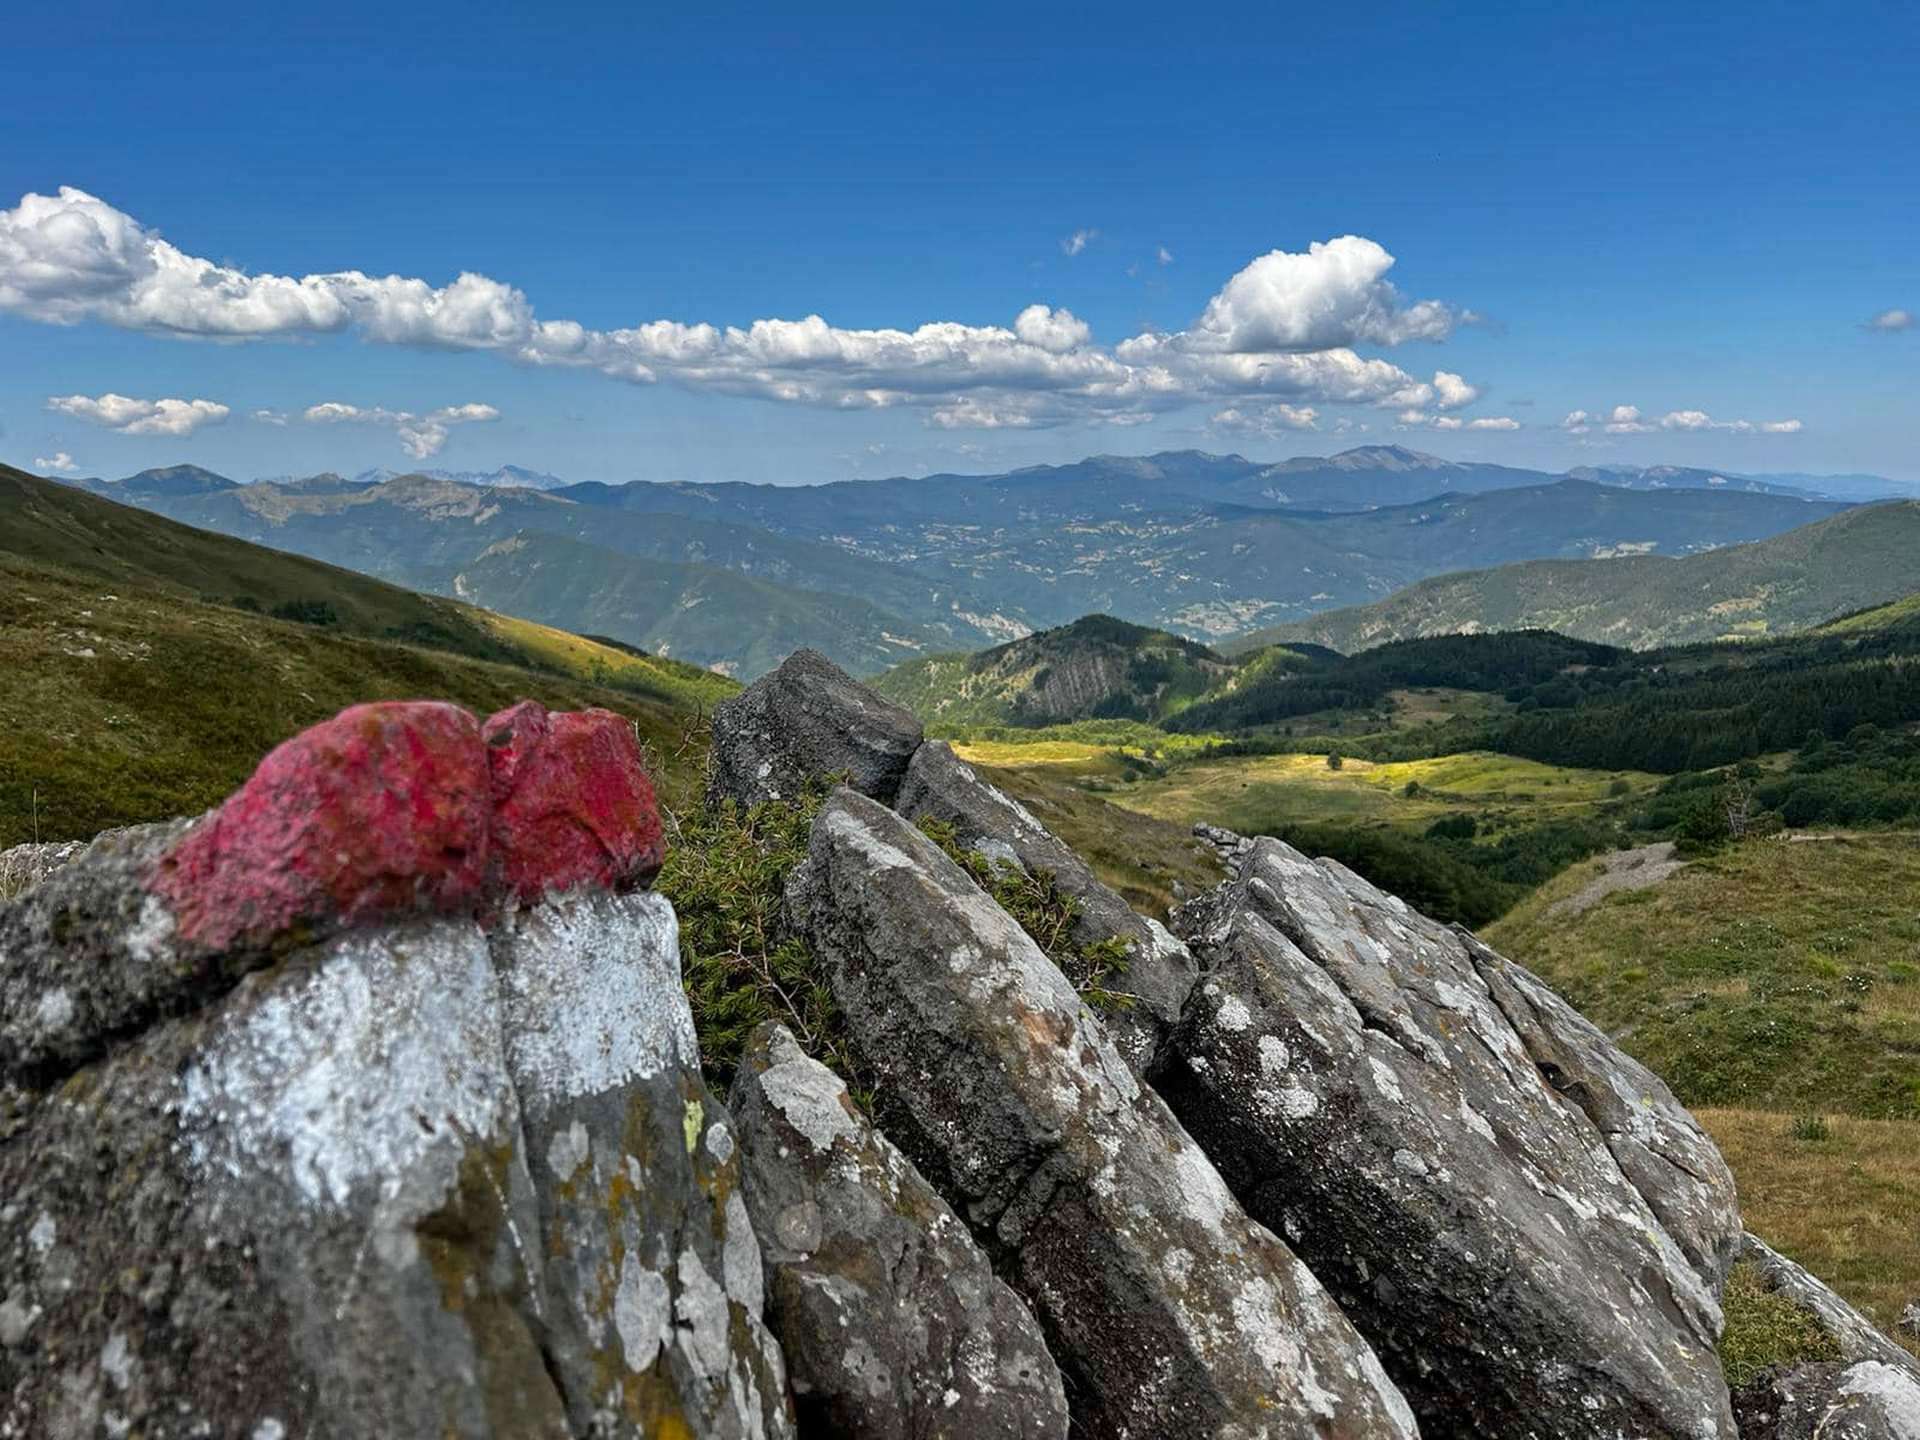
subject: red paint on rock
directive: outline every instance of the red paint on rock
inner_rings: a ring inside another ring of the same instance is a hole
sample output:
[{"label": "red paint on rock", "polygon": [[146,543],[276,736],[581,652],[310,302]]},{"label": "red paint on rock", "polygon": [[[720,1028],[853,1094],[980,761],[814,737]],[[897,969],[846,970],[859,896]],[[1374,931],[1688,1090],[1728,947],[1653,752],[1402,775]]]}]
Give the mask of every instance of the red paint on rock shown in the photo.
[{"label": "red paint on rock", "polygon": [[217,949],[267,942],[296,923],[349,925],[389,914],[469,910],[483,900],[489,860],[491,783],[486,749],[475,716],[457,706],[435,702],[384,702],[352,707],[276,747],[241,789],[182,839],[157,867],[150,888],[171,907],[180,938]]},{"label": "red paint on rock", "polygon": [[504,891],[525,902],[584,883],[626,890],[650,882],[664,860],[665,844],[652,787],[631,724],[607,710],[550,713],[536,701],[524,701],[487,719],[483,728],[493,778],[492,878]]}]

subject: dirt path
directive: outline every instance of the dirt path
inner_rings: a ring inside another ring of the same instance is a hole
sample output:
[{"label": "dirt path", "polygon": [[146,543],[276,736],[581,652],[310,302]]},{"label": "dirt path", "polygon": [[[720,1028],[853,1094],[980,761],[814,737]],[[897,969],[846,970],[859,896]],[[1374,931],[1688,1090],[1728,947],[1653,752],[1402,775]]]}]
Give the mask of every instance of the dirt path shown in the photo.
[{"label": "dirt path", "polygon": [[1612,893],[1649,888],[1665,880],[1685,866],[1686,862],[1676,859],[1674,842],[1665,841],[1638,848],[1614,852],[1601,858],[1599,874],[1578,891],[1555,902],[1545,912],[1548,917],[1571,917],[1583,913]]}]

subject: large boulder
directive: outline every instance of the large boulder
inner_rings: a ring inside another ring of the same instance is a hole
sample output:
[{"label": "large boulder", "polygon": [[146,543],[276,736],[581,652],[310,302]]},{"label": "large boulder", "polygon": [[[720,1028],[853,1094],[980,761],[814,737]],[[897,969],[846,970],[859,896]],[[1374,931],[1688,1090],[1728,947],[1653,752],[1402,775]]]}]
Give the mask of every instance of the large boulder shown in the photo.
[{"label": "large boulder", "polygon": [[1717,1292],[1743,1243],[1733,1176],[1712,1140],[1664,1083],[1529,971],[1494,952],[1466,930],[1455,927],[1460,942],[1544,1079],[1596,1127],[1623,1173],[1706,1282]]},{"label": "large boulder", "polygon": [[1063,1440],[1069,1421],[1060,1376],[1030,1311],[1000,1279],[967,1231],[910,1162],[855,1108],[840,1077],[806,1055],[786,1028],[769,1023],[753,1036],[729,1094],[747,1209],[762,1240],[769,1288],[769,1322],[783,1344],[802,1430],[863,1440]]},{"label": "large boulder", "polygon": [[400,705],[355,709],[284,746],[212,817],[107,836],[0,913],[0,1437],[194,1436],[683,1437],[754,1440],[793,1433],[779,1349],[760,1321],[764,1282],[724,1111],[701,1082],[670,906],[637,892],[659,861],[659,826],[630,729],[609,713],[553,716],[522,706],[488,727],[450,706]]},{"label": "large boulder", "polygon": [[1111,1035],[1137,1073],[1148,1074],[1179,1017],[1198,972],[1190,951],[1159,922],[1136,914],[1120,895],[1101,882],[1079,856],[1047,830],[1026,808],[980,777],[941,741],[921,745],[908,766],[895,809],[908,819],[932,819],[952,827],[956,840],[965,848],[981,851],[995,862],[1015,865],[1029,873],[1047,871],[1078,908],[1071,938],[1082,945],[1119,938],[1127,947],[1127,968],[1117,987],[1132,997],[1131,1004],[1102,1016]]},{"label": "large boulder", "polygon": [[979,1237],[1001,1273],[1031,1304],[1066,1375],[1077,1426],[1093,1436],[1413,1436],[1416,1424],[1374,1355],[1304,1265],[1273,1235],[1247,1217],[1199,1148],[1127,1066],[1103,1026],[1032,940],[929,840],[891,811],[842,788],[820,810],[807,859],[789,882],[789,911],[823,961],[855,1051],[877,1077],[884,1126]]},{"label": "large boulder", "polygon": [[521,1104],[521,1132],[537,1208],[537,1234],[548,1285],[543,1328],[549,1363],[576,1435],[622,1440],[681,1434],[733,1440],[793,1433],[781,1351],[762,1322],[764,1291],[760,1250],[742,1194],[736,1142],[725,1109],[704,1085],[691,1013],[681,986],[677,922],[670,904],[654,893],[619,895],[588,887],[507,916],[491,937],[499,979],[506,1064]]},{"label": "large boulder", "polygon": [[538,1224],[499,1023],[486,937],[474,921],[440,920],[361,931],[296,954],[199,1013],[158,1025],[40,1099],[0,1153],[0,1435],[73,1440],[134,1433],[160,1440],[197,1436],[566,1436],[564,1414],[543,1362],[536,1328],[545,1306]]},{"label": "large boulder", "polygon": [[863,687],[815,650],[794,651],[779,667],[715,708],[712,719],[712,752],[708,801],[732,800],[743,808],[797,795],[810,779],[841,774],[857,792],[891,804],[924,732],[915,716]]},{"label": "large boulder", "polygon": [[[1731,1412],[1715,1349],[1721,1323],[1714,1281],[1698,1272],[1608,1150],[1608,1134],[1554,1085],[1508,1013],[1517,972],[1491,986],[1466,941],[1329,861],[1315,862],[1276,840],[1261,839],[1218,893],[1179,915],[1205,971],[1157,1083],[1252,1215],[1284,1236],[1378,1351],[1430,1436],[1708,1437],[1732,1434]],[[1737,1234],[1724,1167],[1703,1137],[1693,1154],[1705,1187],[1723,1187],[1729,1203],[1718,1222]],[[1607,1061],[1583,1035],[1584,1050],[1563,1046],[1564,1079],[1592,1082]],[[1720,1233],[1700,1239],[1706,1253],[1725,1254],[1732,1241]],[[1660,1123],[1692,1129],[1675,1105]],[[1664,1142],[1648,1117],[1645,1151]],[[1637,1094],[1649,1112],[1672,1097]]]}]

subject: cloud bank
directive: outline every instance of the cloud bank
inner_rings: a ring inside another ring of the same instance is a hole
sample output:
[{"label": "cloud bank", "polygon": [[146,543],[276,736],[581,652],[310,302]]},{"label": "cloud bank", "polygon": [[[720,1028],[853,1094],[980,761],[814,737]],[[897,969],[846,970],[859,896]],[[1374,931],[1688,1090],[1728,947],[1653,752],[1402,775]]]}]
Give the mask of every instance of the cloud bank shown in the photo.
[{"label": "cloud bank", "polygon": [[[495,353],[520,364],[582,368],[637,385],[665,381],[692,389],[846,410],[913,407],[939,428],[1038,426],[1078,420],[1128,424],[1195,402],[1455,408],[1479,390],[1445,371],[1426,380],[1354,348],[1442,340],[1469,315],[1438,300],[1405,301],[1387,278],[1395,258],[1374,240],[1352,235],[1261,256],[1232,276],[1187,330],[1143,333],[1109,347],[1095,343],[1089,327],[1065,310],[1031,305],[1008,326],[935,321],[910,329],[841,329],[817,315],[725,326],[660,319],[613,330],[539,316],[522,290],[470,271],[439,287],[421,278],[343,270],[297,277],[247,271],[188,254],[134,218],[78,188],[64,187],[55,195],[29,194],[0,215],[0,310],[50,324],[101,323],[148,333],[229,341],[353,334],[370,343]],[[1084,230],[1062,244],[1077,254],[1096,236]],[[426,416],[411,443],[429,444],[434,422]]]},{"label": "cloud bank", "polygon": [[50,397],[46,408],[126,435],[184,437],[203,426],[224,422],[230,414],[229,406],[208,400],[167,398],[151,401],[109,393],[94,398],[78,394]]},{"label": "cloud bank", "polygon": [[1794,434],[1803,430],[1803,421],[1793,418],[1763,421],[1718,419],[1699,409],[1674,410],[1652,419],[1643,416],[1638,406],[1622,404],[1614,406],[1603,414],[1580,409],[1569,412],[1561,423],[1562,431],[1575,436],[1587,435],[1596,429],[1607,435],[1632,435],[1665,432],[1715,432],[1748,435],[1773,435]]}]

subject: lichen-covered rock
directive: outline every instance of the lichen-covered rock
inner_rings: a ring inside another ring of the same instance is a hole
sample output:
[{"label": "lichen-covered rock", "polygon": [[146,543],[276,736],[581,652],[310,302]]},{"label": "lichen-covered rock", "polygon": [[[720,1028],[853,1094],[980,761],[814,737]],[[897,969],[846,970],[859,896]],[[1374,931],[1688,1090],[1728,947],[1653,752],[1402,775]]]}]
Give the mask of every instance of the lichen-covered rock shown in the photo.
[{"label": "lichen-covered rock", "polygon": [[437,920],[345,935],[252,978],[199,1014],[162,1023],[37,1101],[0,1155],[0,1435],[65,1440],[136,1434],[156,1440],[201,1436],[567,1436],[563,1413],[542,1361],[536,1331],[544,1304],[536,1210],[520,1143],[517,1098],[507,1071],[486,938],[472,921]]},{"label": "lichen-covered rock", "polygon": [[769,1323],[781,1339],[803,1431],[867,1440],[1062,1440],[1069,1418],[1059,1375],[1030,1311],[992,1270],[966,1229],[907,1159],[855,1109],[839,1076],[807,1056],[785,1028],[771,1023],[758,1030],[744,1055],[730,1095],[748,1209],[761,1239],[769,1284]]},{"label": "lichen-covered rock", "polygon": [[1079,905],[1071,937],[1082,945],[1117,938],[1128,946],[1127,970],[1115,987],[1133,996],[1133,1003],[1102,1016],[1110,1033],[1136,1073],[1149,1073],[1168,1034],[1177,1023],[1198,971],[1190,951],[1159,922],[1137,915],[1120,895],[1102,883],[1082,859],[1047,830],[1025,807],[982,779],[943,742],[927,742],[918,749],[908,767],[895,808],[907,819],[929,818],[952,826],[959,844],[1030,872],[1051,871],[1061,891]]},{"label": "lichen-covered rock", "polygon": [[1803,1364],[1770,1373],[1734,1398],[1741,1440],[1920,1440],[1920,1382],[1911,1371],[1875,1359],[1848,1362]]},{"label": "lichen-covered rock", "polygon": [[651,893],[616,895],[589,887],[508,916],[494,934],[507,1064],[519,1096],[550,1307],[543,1320],[549,1360],[576,1434],[605,1440],[647,1440],[663,1434],[729,1440],[776,1440],[794,1433],[780,1350],[762,1323],[764,1296],[761,1255],[740,1189],[737,1148],[725,1111],[702,1082],[692,1017],[681,985],[676,919],[666,900]]},{"label": "lichen-covered rock", "polygon": [[712,753],[708,795],[710,803],[729,798],[745,809],[769,799],[795,797],[810,778],[840,775],[859,793],[891,804],[923,733],[919,721],[909,712],[860,685],[816,651],[801,648],[751,686],[717,706],[712,716]]},{"label": "lichen-covered rock", "polygon": [[86,848],[86,842],[68,841],[55,843],[26,843],[0,851],[0,900],[11,899],[23,893],[65,865]]},{"label": "lichen-covered rock", "polygon": [[[1732,1419],[1715,1349],[1721,1322],[1715,1291],[1666,1233],[1584,1110],[1551,1086],[1464,940],[1331,862],[1314,862],[1279,841],[1259,840],[1233,880],[1183,918],[1204,917],[1207,927],[1187,934],[1205,969],[1159,1081],[1163,1094],[1253,1215],[1283,1235],[1373,1344],[1430,1435],[1579,1438],[1730,1436]],[[1605,1059],[1591,1046],[1567,1062],[1571,1077],[1599,1075]],[[1725,1173],[1714,1153],[1698,1163]]]},{"label": "lichen-covered rock", "polygon": [[176,821],[107,832],[66,864],[11,901],[0,902],[0,1081],[77,1064],[103,1050],[109,1037],[131,1031],[159,1014],[182,1009],[203,995],[231,985],[234,974],[263,962],[264,957],[228,957],[218,951],[179,943],[172,909],[148,888],[148,878],[194,822]]},{"label": "lichen-covered rock", "polygon": [[1526,969],[1495,953],[1462,928],[1455,932],[1546,1081],[1582,1111],[1603,1136],[1617,1164],[1702,1277],[1717,1293],[1743,1242],[1733,1176],[1715,1144],[1664,1083]]},{"label": "lichen-covered rock", "polygon": [[1098,1020],[1027,935],[925,837],[890,811],[842,788],[820,810],[807,859],[790,881],[789,910],[824,962],[856,1052],[878,1076],[885,1128],[976,1232],[1001,1273],[1030,1303],[1066,1376],[1077,1425],[1092,1435],[1120,1437],[1413,1436],[1414,1420],[1373,1354],[1309,1272],[1273,1234],[1249,1220],[1196,1145],[1126,1065]]},{"label": "lichen-covered rock", "polygon": [[1742,1236],[1738,1259],[1757,1270],[1767,1290],[1795,1304],[1810,1315],[1821,1331],[1832,1341],[1842,1362],[1875,1361],[1908,1374],[1920,1383],[1920,1360],[1881,1332],[1875,1326],[1811,1272],[1776,1252],[1751,1233]]},{"label": "lichen-covered rock", "polygon": [[606,709],[553,713],[531,699],[493,715],[482,726],[493,788],[489,851],[496,884],[522,903],[581,884],[624,891],[650,882],[661,867],[666,847],[654,796],[632,724]]}]

